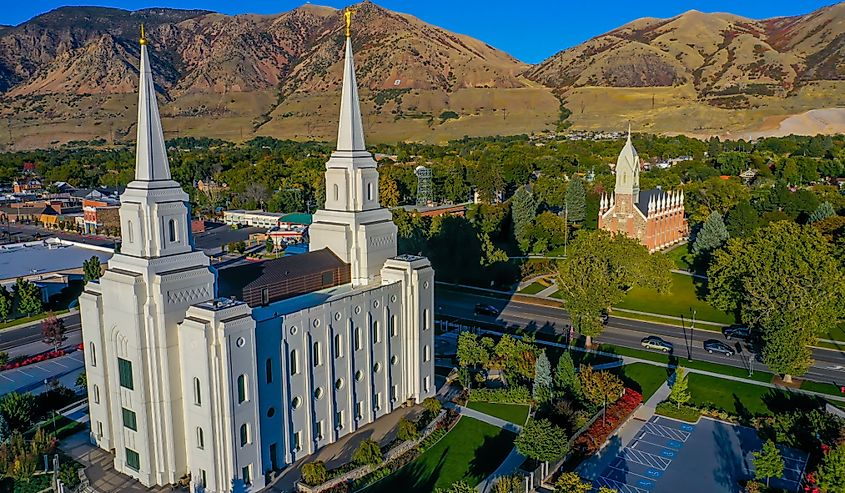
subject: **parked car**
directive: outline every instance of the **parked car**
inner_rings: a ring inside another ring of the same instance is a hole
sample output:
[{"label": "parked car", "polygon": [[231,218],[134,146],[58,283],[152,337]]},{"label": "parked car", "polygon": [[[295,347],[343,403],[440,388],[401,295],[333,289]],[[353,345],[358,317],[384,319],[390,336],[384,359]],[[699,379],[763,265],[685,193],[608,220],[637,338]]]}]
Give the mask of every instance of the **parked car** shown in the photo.
[{"label": "parked car", "polygon": [[657,336],[649,336],[641,339],[641,346],[645,348],[650,349],[662,351],[668,353],[673,351],[673,345]]},{"label": "parked car", "polygon": [[602,324],[603,325],[607,325],[609,321],[609,316],[606,312],[602,312],[600,315],[600,321]]},{"label": "parked car", "polygon": [[719,353],[729,357],[734,355],[735,351],[733,348],[721,341],[712,339],[710,340],[704,341],[703,346],[706,351],[711,354],[715,353]]},{"label": "parked car", "polygon": [[498,316],[500,312],[498,309],[490,305],[484,304],[478,303],[480,304],[476,304],[474,311],[475,315]]},{"label": "parked car", "polygon": [[749,327],[741,326],[731,326],[724,329],[723,332],[724,335],[727,340],[736,339],[741,339],[747,341],[751,340],[751,331]]}]

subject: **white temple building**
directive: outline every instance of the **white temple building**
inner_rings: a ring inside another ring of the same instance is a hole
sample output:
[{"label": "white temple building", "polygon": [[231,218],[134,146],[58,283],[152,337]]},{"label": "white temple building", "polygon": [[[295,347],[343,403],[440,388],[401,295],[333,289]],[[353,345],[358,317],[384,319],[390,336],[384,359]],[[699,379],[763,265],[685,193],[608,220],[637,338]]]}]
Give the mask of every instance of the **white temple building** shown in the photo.
[{"label": "white temple building", "polygon": [[86,359],[92,443],[114,455],[115,468],[148,486],[172,484],[190,473],[193,492],[258,491],[265,486],[270,472],[279,470],[408,403],[418,403],[435,392],[433,369],[433,303],[434,273],[427,258],[397,255],[397,231],[390,212],[379,205],[377,165],[365,147],[350,39],[347,32],[341,107],[337,146],[326,165],[327,201],[314,217],[309,253],[216,271],[205,254],[193,248],[187,193],[171,178],[145,39],[141,39],[141,53],[135,178],[121,197],[120,213],[122,245],[99,282],[89,282],[79,300]]}]

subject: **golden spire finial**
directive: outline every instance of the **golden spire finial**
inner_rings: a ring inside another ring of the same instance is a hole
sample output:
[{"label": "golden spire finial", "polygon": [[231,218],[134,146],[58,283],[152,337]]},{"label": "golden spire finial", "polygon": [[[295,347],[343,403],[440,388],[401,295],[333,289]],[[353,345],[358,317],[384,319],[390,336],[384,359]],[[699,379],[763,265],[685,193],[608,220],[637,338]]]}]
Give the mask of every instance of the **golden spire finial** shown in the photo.
[{"label": "golden spire finial", "polygon": [[344,10],[345,24],[345,33],[346,37],[351,37],[351,27],[352,15],[356,12],[349,7]]},{"label": "golden spire finial", "polygon": [[147,41],[145,35],[145,30],[144,25],[145,24],[141,23],[140,28],[140,35],[139,44],[142,45],[146,45]]}]

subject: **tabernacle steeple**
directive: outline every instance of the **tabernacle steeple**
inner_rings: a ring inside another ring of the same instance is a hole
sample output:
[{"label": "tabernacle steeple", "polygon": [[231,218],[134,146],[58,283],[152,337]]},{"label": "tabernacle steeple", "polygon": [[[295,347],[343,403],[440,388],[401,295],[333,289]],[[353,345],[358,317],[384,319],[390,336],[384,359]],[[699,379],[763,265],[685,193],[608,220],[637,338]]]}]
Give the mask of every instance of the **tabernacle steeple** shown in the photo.
[{"label": "tabernacle steeple", "polygon": [[337,146],[337,151],[362,151],[366,149],[365,145],[362,120],[360,110],[354,64],[351,37],[351,17],[354,12],[348,8],[344,13],[346,24],[344,70],[342,86],[340,118],[339,122]]},{"label": "tabernacle steeple", "polygon": [[135,175],[136,180],[145,182],[170,180],[171,176],[167,156],[155,92],[155,87],[150,67],[145,32],[142,24],[141,29],[140,45],[139,94],[137,129],[136,166]]}]

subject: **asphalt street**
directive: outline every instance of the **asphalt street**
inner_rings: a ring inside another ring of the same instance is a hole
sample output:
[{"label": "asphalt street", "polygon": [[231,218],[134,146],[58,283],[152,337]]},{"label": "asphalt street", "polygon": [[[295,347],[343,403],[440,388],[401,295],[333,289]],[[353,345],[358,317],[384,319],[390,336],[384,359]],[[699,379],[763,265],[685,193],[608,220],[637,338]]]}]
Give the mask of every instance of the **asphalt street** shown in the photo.
[{"label": "asphalt street", "polygon": [[[538,331],[542,333],[562,335],[565,327],[571,323],[567,312],[561,308],[543,306],[451,289],[437,289],[435,293],[435,305],[439,316],[509,326],[517,326]],[[726,341],[721,333],[699,328],[692,329],[620,318],[611,316],[603,334],[593,338],[594,342],[611,344],[624,347],[643,349],[640,344],[643,337],[654,334],[673,344],[673,355],[683,362],[688,356],[688,351],[694,360],[713,362],[748,369],[750,364],[752,371],[769,371],[763,363],[758,362],[745,344],[741,344],[741,352],[731,357],[708,353],[703,347],[703,341],[714,338],[737,348],[737,341]],[[813,349],[815,363],[803,378],[845,386],[845,352],[825,349]],[[494,317],[473,314],[477,303],[489,304],[500,310],[499,317]]]},{"label": "asphalt street", "polygon": [[[5,351],[11,357],[36,354],[51,350],[52,346],[42,342],[40,321],[22,327],[11,329],[0,330],[0,351]],[[66,329],[66,338],[62,346],[72,346],[81,343],[81,327],[80,316],[78,312],[74,312],[63,318]]]}]

